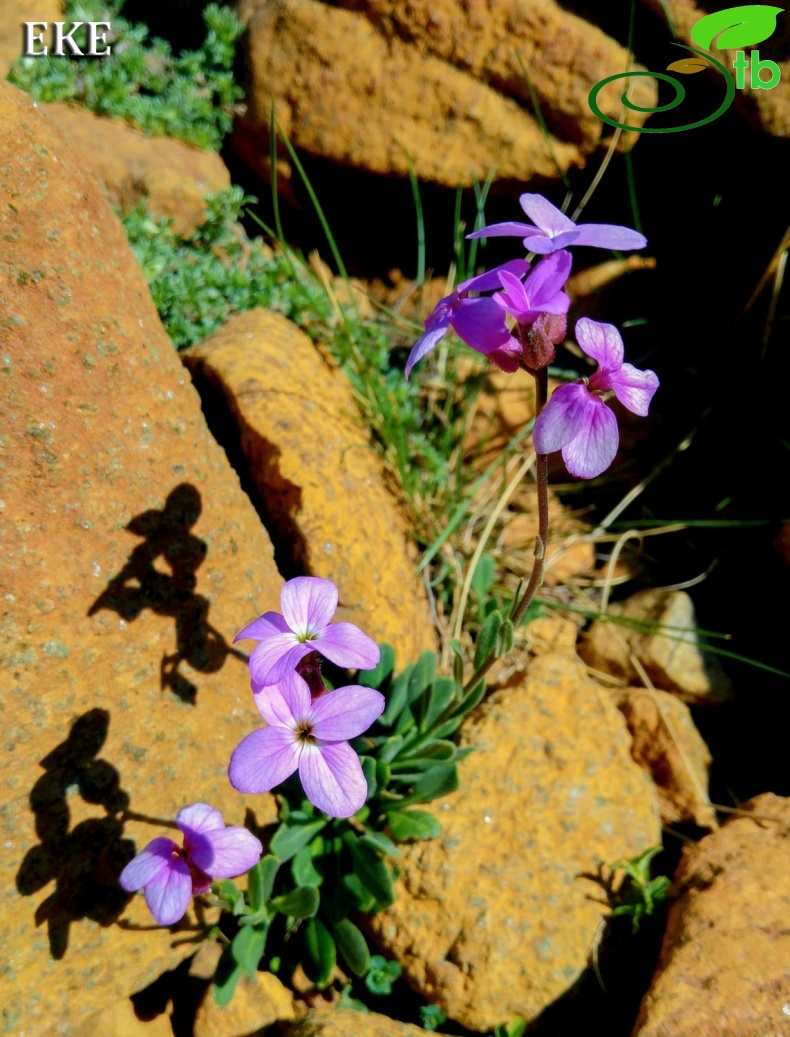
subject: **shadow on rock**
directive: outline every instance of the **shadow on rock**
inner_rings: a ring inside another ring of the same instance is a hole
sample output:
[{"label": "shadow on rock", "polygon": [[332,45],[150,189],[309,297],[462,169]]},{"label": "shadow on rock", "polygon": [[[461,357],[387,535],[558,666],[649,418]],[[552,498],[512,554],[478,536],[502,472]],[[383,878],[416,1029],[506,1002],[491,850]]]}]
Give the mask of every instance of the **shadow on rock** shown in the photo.
[{"label": "shadow on rock", "polygon": [[115,611],[126,621],[135,620],[145,608],[174,619],[176,628],[176,652],[162,656],[160,668],[161,689],[169,688],[183,701],[194,705],[198,688],[178,671],[183,661],[199,673],[213,673],[222,668],[229,654],[246,661],[247,655],[229,646],[223,637],[208,621],[209,600],[195,591],[197,581],[196,572],[206,559],[207,547],[205,541],[189,532],[200,516],[202,506],[200,494],[194,486],[184,482],[171,491],[162,510],[151,509],[136,516],[124,528],[145,540],[134,548],[124,568],[110,581],[105,590],[89,609],[88,616],[104,609]]},{"label": "shadow on rock", "polygon": [[[97,708],[85,713],[73,723],[68,738],[39,762],[46,772],[35,784],[29,797],[40,843],[27,852],[16,876],[17,889],[24,896],[32,896],[54,880],[57,888],[35,910],[36,927],[47,921],[51,954],[54,959],[62,959],[67,949],[70,923],[86,918],[107,927],[117,920],[130,898],[117,884],[122,868],[135,856],[134,842],[123,838],[124,814],[130,799],[121,787],[119,772],[107,760],[95,759],[105,741],[109,724],[109,712]],[[72,828],[68,797],[79,795],[84,802],[102,807],[107,816],[83,820]]]}]

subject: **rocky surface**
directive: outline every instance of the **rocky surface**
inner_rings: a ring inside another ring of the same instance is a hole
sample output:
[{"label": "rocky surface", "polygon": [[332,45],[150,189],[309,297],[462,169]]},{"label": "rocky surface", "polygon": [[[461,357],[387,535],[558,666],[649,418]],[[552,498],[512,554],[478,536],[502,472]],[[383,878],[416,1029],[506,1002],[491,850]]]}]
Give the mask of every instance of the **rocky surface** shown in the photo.
[{"label": "rocky surface", "polygon": [[268,514],[269,529],[283,553],[282,568],[332,579],[339,587],[341,607],[336,617],[355,623],[375,639],[395,646],[399,666],[415,659],[423,649],[434,647],[431,617],[421,581],[415,575],[415,557],[407,548],[405,519],[385,485],[382,467],[360,422],[351,388],[343,373],[325,363],[310,340],[285,317],[259,309],[235,317],[210,338],[182,354],[209,408],[216,407],[215,425],[241,450],[248,473]]},{"label": "rocky surface", "polygon": [[0,541],[2,545],[0,645],[4,746],[0,777],[3,843],[2,886],[4,921],[15,940],[6,957],[5,1027],[8,1033],[40,1034],[57,1020],[60,1034],[70,1034],[86,1017],[141,988],[195,949],[190,945],[191,909],[177,933],[153,927],[142,897],[129,898],[116,886],[119,870],[189,802],[205,800],[223,810],[227,823],[241,823],[249,807],[261,822],[273,819],[271,797],[242,798],[231,790],[225,774],[230,753],[241,737],[260,721],[249,694],[245,661],[230,643],[247,618],[277,605],[280,583],[269,540],[225,455],[208,432],[196,393],[159,320],[118,219],[85,169],[84,159],[23,92],[0,82],[0,236],[0,311],[2,322],[0,417],[5,442],[0,479]]},{"label": "rocky surface", "polygon": [[221,158],[215,152],[196,148],[178,140],[161,137],[150,137],[121,120],[102,117],[78,105],[56,103],[39,105],[45,113],[83,155],[85,163],[103,186],[110,201],[125,211],[144,200],[154,214],[171,218],[177,231],[187,237],[205,218],[205,196],[230,187],[230,176]]},{"label": "rocky surface", "polygon": [[22,26],[25,21],[37,21],[50,23],[63,18],[63,6],[61,0],[3,0],[0,10],[0,80],[5,79],[10,65],[21,56],[23,44]]},{"label": "rocky surface", "polygon": [[464,735],[475,751],[458,765],[462,795],[451,795],[430,805],[444,829],[439,839],[406,847],[395,905],[372,918],[373,935],[385,954],[401,961],[406,979],[427,1001],[438,1004],[449,1017],[479,1032],[520,1016],[532,1019],[574,984],[586,967],[600,922],[607,912],[603,891],[595,879],[602,864],[636,854],[661,840],[658,814],[652,784],[631,759],[625,723],[603,688],[589,681],[579,661],[549,653],[534,661],[526,680],[493,694]]},{"label": "rocky surface", "polygon": [[635,688],[613,690],[613,696],[625,719],[632,737],[631,755],[651,776],[656,785],[663,824],[693,823],[703,828],[716,828],[715,814],[708,800],[708,778],[711,755],[691,716],[688,706],[671,693]]},{"label": "rocky surface", "polygon": [[671,908],[656,976],[644,1000],[632,1037],[776,1037],[787,1032],[790,997],[790,934],[787,923],[790,906],[790,800],[767,793],[742,806],[754,816],[734,816],[718,831],[686,850],[675,878],[676,899]]},{"label": "rocky surface", "polygon": [[302,1021],[287,1031],[286,1037],[358,1037],[424,1037],[426,1031],[416,1026],[396,1021],[376,1013],[362,1013],[358,1011],[345,1009],[331,1009],[312,1012]]},{"label": "rocky surface", "polygon": [[697,623],[692,600],[686,592],[656,589],[639,592],[623,602],[611,604],[608,611],[611,615],[623,617],[624,623],[595,620],[580,648],[581,657],[593,668],[635,684],[641,683],[641,675],[632,658],[634,656],[656,688],[673,692],[691,704],[710,704],[729,698],[732,692],[730,682],[714,654],[701,650],[695,630]]},{"label": "rocky surface", "polygon": [[[232,145],[243,159],[265,175],[269,160],[268,136],[273,101],[278,122],[296,149],[377,174],[407,176],[411,165],[418,178],[453,187],[483,180],[494,167],[498,178],[523,182],[537,176],[553,178],[575,166],[581,166],[599,141],[603,127],[586,106],[587,93],[596,81],[627,66],[626,52],[596,28],[548,0],[527,4],[519,0],[500,0],[481,9],[451,2],[402,4],[373,0],[344,5],[360,10],[345,10],[312,0],[245,0],[239,9],[249,28],[247,48],[247,114],[238,124]],[[526,80],[528,72],[552,131],[545,133],[535,115]],[[652,80],[639,80],[636,89],[643,104],[652,104],[655,88]]]},{"label": "rocky surface", "polygon": [[[126,998],[94,1014],[75,1031],[74,1037],[172,1037],[173,1030],[169,1013],[162,1012],[150,1018],[143,1018],[137,1015],[132,999]],[[53,1037],[58,1032],[56,1027],[50,1031]]]}]

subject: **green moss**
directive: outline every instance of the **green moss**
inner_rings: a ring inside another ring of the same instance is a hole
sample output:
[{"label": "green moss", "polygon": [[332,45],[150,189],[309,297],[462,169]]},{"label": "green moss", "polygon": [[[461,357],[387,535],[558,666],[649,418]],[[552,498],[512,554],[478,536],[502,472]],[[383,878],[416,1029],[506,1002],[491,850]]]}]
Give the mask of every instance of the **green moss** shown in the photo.
[{"label": "green moss", "polygon": [[[12,65],[7,78],[41,102],[76,101],[100,115],[124,118],[151,136],[173,136],[203,148],[218,150],[225,134],[229,131],[243,93],[234,81],[232,71],[236,44],[244,28],[231,11],[212,3],[202,13],[208,34],[200,49],[174,55],[168,42],[150,37],[146,25],[133,24],[119,15],[123,0],[65,0],[64,20],[71,22],[110,21],[113,28],[106,41],[112,52],[106,57],[21,57]],[[82,50],[87,49],[87,31],[83,26],[72,37]]]}]

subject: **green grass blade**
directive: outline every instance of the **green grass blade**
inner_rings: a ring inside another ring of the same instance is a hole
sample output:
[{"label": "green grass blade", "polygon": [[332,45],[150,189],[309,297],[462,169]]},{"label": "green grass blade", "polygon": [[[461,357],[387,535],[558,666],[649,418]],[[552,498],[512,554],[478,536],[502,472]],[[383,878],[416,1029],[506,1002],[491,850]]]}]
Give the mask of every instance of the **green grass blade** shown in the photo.
[{"label": "green grass blade", "polygon": [[423,284],[425,280],[425,223],[418,181],[411,158],[409,158],[409,179],[415,206],[417,226],[417,245],[418,251],[416,280],[418,284]]}]

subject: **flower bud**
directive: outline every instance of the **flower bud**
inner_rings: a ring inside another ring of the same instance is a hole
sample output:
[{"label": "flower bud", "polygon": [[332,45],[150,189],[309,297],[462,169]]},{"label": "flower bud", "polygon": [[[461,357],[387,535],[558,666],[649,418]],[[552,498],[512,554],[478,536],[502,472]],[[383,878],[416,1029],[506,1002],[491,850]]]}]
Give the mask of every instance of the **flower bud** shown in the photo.
[{"label": "flower bud", "polygon": [[523,353],[525,365],[532,370],[539,370],[549,365],[554,360],[556,353],[555,346],[564,340],[566,334],[567,322],[565,315],[559,315],[542,312],[531,326],[526,330]]}]

